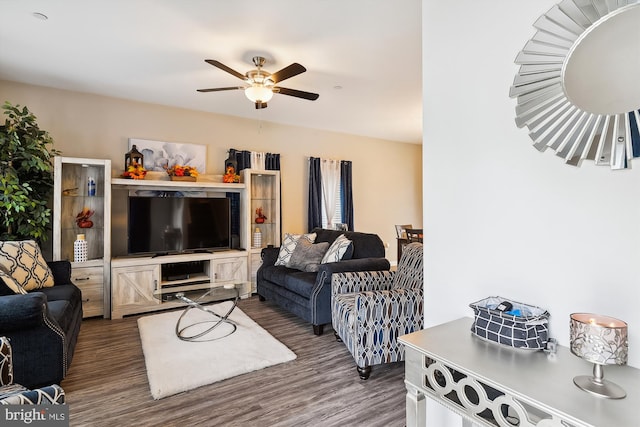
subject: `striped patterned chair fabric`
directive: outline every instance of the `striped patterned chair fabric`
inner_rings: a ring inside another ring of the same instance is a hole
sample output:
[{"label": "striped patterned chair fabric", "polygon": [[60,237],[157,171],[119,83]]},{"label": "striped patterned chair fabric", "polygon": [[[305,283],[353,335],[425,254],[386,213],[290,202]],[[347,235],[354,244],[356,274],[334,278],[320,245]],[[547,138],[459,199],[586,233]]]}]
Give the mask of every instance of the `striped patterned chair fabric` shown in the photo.
[{"label": "striped patterned chair fabric", "polygon": [[355,360],[360,377],[365,380],[369,377],[372,365],[395,362],[404,360],[404,347],[396,341],[398,337],[423,328],[423,243],[410,243],[405,247],[396,271],[381,271],[334,273],[332,277],[332,324],[337,339],[345,343]]},{"label": "striped patterned chair fabric", "polygon": [[9,340],[5,337],[0,337],[0,405],[23,404],[65,404],[65,394],[62,388],[57,385],[53,385],[32,390],[27,389],[21,385],[13,383],[13,375],[12,352]]}]

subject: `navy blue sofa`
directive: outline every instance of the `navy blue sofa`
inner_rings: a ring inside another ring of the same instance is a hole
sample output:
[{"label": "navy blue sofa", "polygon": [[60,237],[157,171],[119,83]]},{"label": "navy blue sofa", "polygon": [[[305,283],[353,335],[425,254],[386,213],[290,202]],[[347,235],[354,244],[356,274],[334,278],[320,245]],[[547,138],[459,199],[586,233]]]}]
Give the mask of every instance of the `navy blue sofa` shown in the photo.
[{"label": "navy blue sofa", "polygon": [[340,272],[375,271],[389,271],[390,263],[385,257],[385,250],[383,242],[378,235],[369,233],[330,230],[317,228],[311,232],[317,234],[315,243],[327,242],[331,244],[337,237],[343,234],[353,242],[353,252],[350,258],[332,263],[320,264],[318,272],[305,272],[283,266],[275,266],[280,248],[265,248],[262,252],[262,264],[257,273],[257,293],[261,301],[267,300],[275,303],[281,307],[310,323],[313,327],[314,334],[322,335],[324,325],[332,323],[331,302],[331,277],[333,273]]},{"label": "navy blue sofa", "polygon": [[47,262],[54,276],[54,286],[29,292],[24,295],[15,294],[0,278],[0,335],[9,338],[13,352],[14,381],[28,388],[36,388],[60,383],[65,376],[72,360],[83,316],[81,290],[71,282],[71,264],[67,261]]}]

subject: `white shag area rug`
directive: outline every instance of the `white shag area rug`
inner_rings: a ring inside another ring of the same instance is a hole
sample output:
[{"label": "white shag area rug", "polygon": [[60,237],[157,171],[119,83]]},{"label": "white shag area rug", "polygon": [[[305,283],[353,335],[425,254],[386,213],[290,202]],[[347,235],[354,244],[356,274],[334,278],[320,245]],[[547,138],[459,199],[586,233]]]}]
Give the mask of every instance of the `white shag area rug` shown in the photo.
[{"label": "white shag area rug", "polygon": [[[182,310],[147,316],[137,319],[144,354],[151,394],[155,400],[246,373],[293,360],[297,357],[294,353],[236,307],[228,318],[236,323],[238,329],[230,335],[213,341],[195,342],[182,341],[176,336],[175,327]],[[197,309],[191,309],[182,324],[213,320],[212,315]],[[207,306],[220,314],[225,314],[231,306],[231,301]],[[222,324],[211,335],[223,335],[230,330],[230,325]],[[187,331],[189,335],[196,334],[201,325]]]}]

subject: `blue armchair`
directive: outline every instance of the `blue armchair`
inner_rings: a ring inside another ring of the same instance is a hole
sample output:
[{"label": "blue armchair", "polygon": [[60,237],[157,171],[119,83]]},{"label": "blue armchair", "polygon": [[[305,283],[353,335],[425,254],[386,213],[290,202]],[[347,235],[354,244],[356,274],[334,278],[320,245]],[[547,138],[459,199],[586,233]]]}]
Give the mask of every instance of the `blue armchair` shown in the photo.
[{"label": "blue armchair", "polygon": [[369,378],[372,365],[395,362],[404,360],[404,347],[396,340],[399,336],[423,329],[423,243],[410,243],[405,247],[396,271],[377,271],[334,273],[332,277],[332,324],[337,339],[345,344],[355,360],[360,378],[364,380]]},{"label": "blue armchair", "polygon": [[69,261],[54,261],[48,263],[54,278],[54,286],[27,292],[26,294],[15,294],[0,278],[0,335],[10,339],[13,349],[13,370],[16,382],[28,388],[36,388],[60,383],[65,377],[73,356],[79,333],[83,315],[81,290],[71,282],[71,265]]},{"label": "blue armchair", "polygon": [[63,389],[59,386],[55,384],[38,389],[30,390],[19,384],[14,384],[12,353],[12,349],[8,339],[5,337],[0,337],[0,405],[27,404],[65,404],[65,394]]}]

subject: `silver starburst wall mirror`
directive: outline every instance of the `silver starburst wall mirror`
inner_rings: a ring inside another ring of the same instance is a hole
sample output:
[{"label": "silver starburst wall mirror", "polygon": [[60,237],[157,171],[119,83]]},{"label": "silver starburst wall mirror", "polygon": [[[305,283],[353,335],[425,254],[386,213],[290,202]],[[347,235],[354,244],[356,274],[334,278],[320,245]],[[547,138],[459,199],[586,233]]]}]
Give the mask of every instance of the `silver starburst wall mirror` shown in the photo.
[{"label": "silver starburst wall mirror", "polygon": [[586,159],[594,161],[596,165],[607,165],[614,169],[630,168],[632,159],[640,156],[640,0],[563,0],[554,6],[533,24],[536,32],[519,53],[515,61],[519,68],[510,91],[510,97],[517,98],[516,115],[516,126],[528,128],[534,147],[540,151],[550,148],[568,164],[578,166]]}]

